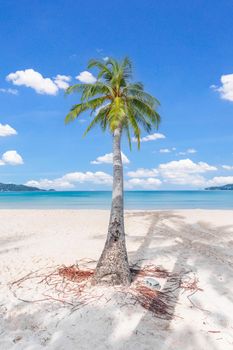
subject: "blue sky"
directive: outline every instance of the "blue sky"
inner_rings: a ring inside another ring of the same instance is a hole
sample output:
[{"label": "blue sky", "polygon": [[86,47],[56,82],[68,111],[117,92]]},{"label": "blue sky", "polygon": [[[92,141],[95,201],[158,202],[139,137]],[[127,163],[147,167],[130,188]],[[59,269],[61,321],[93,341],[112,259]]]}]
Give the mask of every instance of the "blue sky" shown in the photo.
[{"label": "blue sky", "polygon": [[1,48],[0,71],[0,181],[33,184],[44,188],[71,189],[111,189],[111,136],[103,133],[97,128],[84,139],[82,135],[90,117],[87,113],[81,120],[65,127],[64,118],[72,104],[79,101],[79,95],[64,97],[64,87],[77,82],[76,76],[85,77],[86,66],[89,59],[109,57],[121,58],[127,55],[133,60],[135,80],[144,82],[146,89],[160,100],[162,121],[160,129],[156,132],[166,137],[155,137],[142,143],[140,153],[135,146],[131,152],[123,139],[123,151],[128,160],[125,165],[126,189],[198,189],[209,185],[233,183],[233,68],[233,2],[228,0],[166,1],[162,0],[94,1],[64,0],[50,1],[0,0],[0,44]]}]

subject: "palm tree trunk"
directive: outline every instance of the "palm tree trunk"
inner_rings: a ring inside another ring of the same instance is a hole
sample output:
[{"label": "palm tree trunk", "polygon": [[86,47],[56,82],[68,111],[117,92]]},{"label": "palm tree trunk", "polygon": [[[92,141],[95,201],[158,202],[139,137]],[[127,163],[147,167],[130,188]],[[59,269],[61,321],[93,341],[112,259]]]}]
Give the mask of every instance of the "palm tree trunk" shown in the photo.
[{"label": "palm tree trunk", "polygon": [[113,137],[113,179],[112,204],[107,239],[106,238],[105,246],[97,265],[93,279],[93,284],[122,285],[129,285],[131,281],[131,277],[127,254],[125,241],[124,220],[123,186],[123,169],[121,153],[121,129],[117,128],[114,132]]}]

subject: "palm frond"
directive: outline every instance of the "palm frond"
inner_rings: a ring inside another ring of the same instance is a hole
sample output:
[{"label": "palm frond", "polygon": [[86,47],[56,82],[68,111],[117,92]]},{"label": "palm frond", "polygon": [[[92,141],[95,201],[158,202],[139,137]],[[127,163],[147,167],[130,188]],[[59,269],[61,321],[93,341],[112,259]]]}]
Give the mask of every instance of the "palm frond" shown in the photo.
[{"label": "palm frond", "polygon": [[97,82],[93,84],[89,84],[83,89],[81,97],[82,102],[83,101],[88,100],[91,98],[96,96],[97,95],[102,95],[109,96],[109,98],[113,97],[114,95],[114,93],[110,85],[107,84],[102,82]]},{"label": "palm frond", "polygon": [[98,124],[100,124],[103,130],[104,131],[105,131],[108,124],[107,122],[107,118],[109,107],[110,106],[106,106],[102,108],[101,108],[97,114],[91,122],[85,131],[83,136],[87,136],[86,135],[92,128]]},{"label": "palm frond", "polygon": [[86,102],[74,105],[71,109],[69,113],[67,115],[65,119],[65,122],[66,124],[76,119],[79,115],[85,111],[90,110],[94,111],[99,107],[107,100],[106,96],[105,96],[90,100]]},{"label": "palm frond", "polygon": [[156,108],[161,105],[160,104],[159,100],[157,99],[153,96],[147,93],[142,89],[135,86],[131,86],[131,84],[126,86],[123,90],[123,92],[127,97],[130,96],[138,98],[142,100],[146,100],[144,101],[149,104],[155,108]]},{"label": "palm frond", "polygon": [[83,112],[88,109],[88,108],[83,105],[85,104],[79,103],[81,104],[77,104],[73,106],[68,114],[66,115],[65,120],[65,124],[67,124],[72,121],[73,121]]},{"label": "palm frond", "polygon": [[98,80],[102,78],[103,76],[106,81],[110,81],[112,77],[112,73],[110,69],[107,66],[107,62],[103,62],[99,60],[93,59],[91,59],[88,64],[88,69],[95,67],[99,69],[99,72],[97,76]]},{"label": "palm frond", "polygon": [[161,120],[161,119],[159,115],[155,110],[154,108],[144,101],[138,98],[134,97],[129,97],[128,100],[130,103],[132,109],[135,107],[138,113],[142,116],[144,116],[148,118],[152,124],[154,124],[157,128],[159,124]]},{"label": "palm frond", "polygon": [[122,77],[126,80],[131,78],[132,76],[132,64],[131,60],[127,57],[125,57],[122,62],[121,66],[122,72]]},{"label": "palm frond", "polygon": [[130,151],[132,150],[131,136],[130,131],[130,127],[128,123],[129,122],[127,122],[124,129],[126,132],[127,137]]},{"label": "palm frond", "polygon": [[129,127],[131,127],[135,138],[137,142],[138,148],[139,150],[140,148],[140,138],[141,132],[137,122],[135,118],[134,112],[133,112],[129,106],[128,106],[127,110],[128,122]]}]

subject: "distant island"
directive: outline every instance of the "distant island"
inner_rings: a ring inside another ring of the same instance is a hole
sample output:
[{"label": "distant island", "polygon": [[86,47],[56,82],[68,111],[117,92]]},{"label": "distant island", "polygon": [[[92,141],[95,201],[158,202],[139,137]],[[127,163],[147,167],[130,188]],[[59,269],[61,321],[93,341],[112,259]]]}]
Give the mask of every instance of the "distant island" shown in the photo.
[{"label": "distant island", "polygon": [[222,186],[218,186],[205,188],[205,190],[233,190],[233,184],[229,184]]},{"label": "distant island", "polygon": [[[41,191],[46,192],[46,190],[40,189],[36,187],[28,186],[24,185],[8,184],[0,183],[0,192],[11,192],[26,191],[30,192]],[[51,191],[55,191],[52,189],[48,190]]]}]

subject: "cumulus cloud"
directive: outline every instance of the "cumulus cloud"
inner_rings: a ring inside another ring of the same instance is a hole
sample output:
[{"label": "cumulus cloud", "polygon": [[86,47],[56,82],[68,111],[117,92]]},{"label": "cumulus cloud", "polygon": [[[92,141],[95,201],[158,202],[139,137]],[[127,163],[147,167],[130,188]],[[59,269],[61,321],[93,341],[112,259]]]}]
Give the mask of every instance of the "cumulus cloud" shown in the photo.
[{"label": "cumulus cloud", "polygon": [[[113,160],[113,155],[112,153],[108,153],[102,156],[97,157],[96,160],[92,161],[91,160],[91,164],[112,164]],[[123,165],[124,164],[129,164],[130,162],[130,161],[127,157],[123,152],[121,152],[122,158]]]},{"label": "cumulus cloud", "polygon": [[56,84],[59,89],[61,89],[66,90],[69,86],[69,82],[71,81],[71,77],[70,76],[62,75],[58,74],[54,79],[54,83]]},{"label": "cumulus cloud", "polygon": [[[140,168],[134,171],[129,171],[126,175],[130,178],[127,182],[128,185],[140,186],[141,187],[152,186],[156,184],[159,185],[163,183],[167,183],[179,185],[198,186],[205,186],[207,183],[207,181],[203,175],[208,172],[217,170],[217,167],[207,164],[209,163],[201,162],[196,163],[189,159],[181,159],[183,160],[169,162],[160,164],[157,168],[148,169]],[[154,179],[155,181],[150,180]]]},{"label": "cumulus cloud", "polygon": [[138,178],[157,177],[158,175],[158,170],[156,169],[150,169],[140,168],[135,171],[129,171],[127,174],[128,177],[134,178]]},{"label": "cumulus cloud", "polygon": [[58,88],[56,84],[49,78],[44,78],[40,73],[35,71],[32,69],[25,69],[27,70],[16,71],[15,73],[11,73],[7,76],[6,80],[11,82],[15,85],[19,86],[23,85],[30,88],[34,89],[37,93],[42,94],[56,95],[58,91]]},{"label": "cumulus cloud", "polygon": [[[141,138],[140,141],[141,142],[156,141],[154,140],[160,139],[164,139],[165,137],[165,135],[160,133],[153,133],[155,134],[151,134]],[[132,138],[133,142],[137,142],[137,139],[134,137]]]},{"label": "cumulus cloud", "polygon": [[225,176],[227,177],[221,176],[217,176],[219,177],[215,177],[208,181],[208,185],[211,186],[219,186],[229,184],[233,184],[233,176]]},{"label": "cumulus cloud", "polygon": [[218,169],[214,166],[212,166],[204,162],[200,162],[196,163],[189,159],[183,159],[178,161],[173,161],[159,165],[158,170],[164,181],[169,183],[181,185],[185,185],[200,186],[204,185],[206,181],[204,177],[199,174],[205,173],[211,171],[215,171]]},{"label": "cumulus cloud", "polygon": [[162,183],[160,179],[152,178],[149,178],[151,177],[145,179],[139,178],[135,178],[129,179],[126,183],[126,188],[131,189],[135,187],[138,188],[150,189],[154,189],[161,185]]},{"label": "cumulus cloud", "polygon": [[17,153],[17,151],[13,150],[5,152],[2,156],[2,159],[0,161],[0,165],[11,165],[15,166],[16,165],[20,165],[24,163],[22,158],[20,154]]},{"label": "cumulus cloud", "polygon": [[181,159],[183,160],[176,161],[172,161],[167,163],[161,164],[160,163],[159,170],[164,172],[169,171],[183,171],[191,173],[202,173],[208,171],[213,171],[218,169],[214,166],[209,165],[209,164],[204,162],[200,162],[196,163],[189,159]]},{"label": "cumulus cloud", "polygon": [[93,73],[86,71],[82,71],[84,72],[80,72],[79,75],[76,76],[76,79],[83,83],[90,84],[92,84],[96,82],[98,80],[91,74]]},{"label": "cumulus cloud", "polygon": [[7,81],[11,82],[15,85],[20,86],[25,86],[33,89],[39,94],[56,95],[60,89],[65,89],[69,86],[68,82],[70,81],[71,77],[63,75],[58,74],[54,79],[48,78],[43,77],[43,75],[33,69],[26,69],[24,70],[20,70],[9,74],[6,78]]},{"label": "cumulus cloud", "polygon": [[112,176],[104,172],[99,171],[95,172],[91,172],[89,171],[84,173],[82,172],[77,172],[69,173],[64,176],[64,179],[68,180],[70,182],[79,182],[77,183],[91,182],[95,184],[103,184],[110,185],[112,182]]},{"label": "cumulus cloud", "polygon": [[17,89],[7,88],[8,89],[4,88],[0,88],[0,92],[3,93],[11,94],[14,95],[18,95],[18,90]]},{"label": "cumulus cloud", "polygon": [[35,180],[30,180],[25,184],[29,186],[34,186],[38,187],[42,189],[48,189],[52,188],[57,189],[70,189],[75,187],[75,185],[79,184],[88,183],[100,185],[111,185],[112,183],[112,177],[111,175],[104,172],[93,172],[87,171],[89,172],[76,172],[68,173],[63,176],[62,177],[51,180],[47,179]]},{"label": "cumulus cloud", "polygon": [[222,165],[222,168],[226,170],[233,170],[233,166],[226,165]]},{"label": "cumulus cloud", "polygon": [[74,184],[71,183],[61,178],[56,178],[58,179],[51,180],[47,179],[35,180],[30,180],[25,183],[25,185],[35,187],[37,187],[41,189],[47,189],[45,190],[52,189],[58,189],[56,190],[63,189],[70,189],[74,188]]},{"label": "cumulus cloud", "polygon": [[233,74],[228,74],[226,75],[222,75],[221,78],[221,82],[223,84],[219,87],[217,87],[214,85],[211,86],[212,88],[220,93],[221,98],[229,101],[233,101]]},{"label": "cumulus cloud", "polygon": [[17,133],[17,131],[9,125],[7,124],[4,125],[0,123],[0,137],[4,137],[14,135],[18,134]]}]

